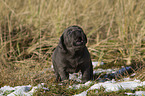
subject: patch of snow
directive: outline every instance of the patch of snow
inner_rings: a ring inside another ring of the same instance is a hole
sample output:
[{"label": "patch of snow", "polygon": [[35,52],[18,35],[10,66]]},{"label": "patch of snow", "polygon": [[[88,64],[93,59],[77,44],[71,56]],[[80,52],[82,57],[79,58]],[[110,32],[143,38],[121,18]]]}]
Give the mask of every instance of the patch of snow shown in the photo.
[{"label": "patch of snow", "polygon": [[38,86],[33,87],[30,85],[22,86],[18,86],[14,87],[6,86],[0,88],[0,95],[4,95],[7,94],[7,96],[18,96],[16,95],[25,96],[32,96],[33,94],[34,93],[38,90],[36,89],[40,89],[41,88],[48,91],[49,89],[44,87],[44,83],[40,84],[36,85]]},{"label": "patch of snow", "polygon": [[129,96],[134,95],[136,94],[132,93],[127,93],[125,92],[126,95],[131,95]]},{"label": "patch of snow", "polygon": [[124,81],[130,80],[129,76],[128,78],[123,78],[123,82]]},{"label": "patch of snow", "polygon": [[145,91],[137,91],[134,93],[128,93],[126,92],[125,94],[130,96],[132,95],[135,96],[133,95],[138,96],[144,96],[145,95]]},{"label": "patch of snow", "polygon": [[51,66],[52,70],[53,68],[53,63]]},{"label": "patch of snow", "polygon": [[136,73],[134,73],[130,75],[132,77],[136,75]]},{"label": "patch of snow", "polygon": [[[136,79],[132,81],[127,81],[117,82],[111,81],[107,81],[103,83],[99,83],[95,84],[92,86],[87,90],[79,94],[73,96],[86,96],[88,91],[90,90],[99,89],[100,89],[100,87],[106,88],[105,89],[106,92],[118,91],[122,89],[129,89],[134,90],[136,87],[141,86],[145,86],[145,81],[143,82],[139,81],[141,80],[136,80]],[[78,88],[79,90],[79,87]]]},{"label": "patch of snow", "polygon": [[98,68],[98,69],[93,71],[93,74],[99,74],[103,72],[105,72],[107,74],[111,73],[115,73],[118,69],[117,68],[115,69],[104,69]]},{"label": "patch of snow", "polygon": [[[33,93],[30,92],[29,94],[29,90],[31,89],[31,85],[27,85],[29,86],[19,86],[15,87],[15,91],[8,95],[9,96],[23,95],[31,96]],[[28,93],[27,94],[27,92],[28,92]]]},{"label": "patch of snow", "polygon": [[92,62],[93,68],[98,67],[96,66],[104,65],[104,62]]},{"label": "patch of snow", "polygon": [[78,88],[88,86],[94,82],[91,81],[89,81],[84,84],[74,84],[73,86],[69,86],[69,88],[74,89],[80,89]]},{"label": "patch of snow", "polygon": [[3,93],[7,91],[11,91],[15,90],[15,88],[8,86],[3,86],[5,87],[1,87],[0,92],[2,95],[2,91]]},{"label": "patch of snow", "polygon": [[82,75],[81,72],[79,72],[77,73],[69,74],[69,78],[70,80],[74,80],[78,82],[81,82]]},{"label": "patch of snow", "polygon": [[75,95],[72,96],[86,96],[86,95],[88,91],[88,90],[84,91],[82,93]]},{"label": "patch of snow", "polygon": [[86,96],[86,95],[88,91],[88,90],[84,91],[82,93],[75,95],[72,96]]}]

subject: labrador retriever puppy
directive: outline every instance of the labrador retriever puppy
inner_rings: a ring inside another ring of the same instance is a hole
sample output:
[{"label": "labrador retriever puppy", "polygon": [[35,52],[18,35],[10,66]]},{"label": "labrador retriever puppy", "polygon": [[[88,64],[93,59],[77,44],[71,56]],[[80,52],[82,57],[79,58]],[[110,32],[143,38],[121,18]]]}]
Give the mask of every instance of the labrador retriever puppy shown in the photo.
[{"label": "labrador retriever puppy", "polygon": [[85,82],[89,80],[92,80],[93,76],[93,71],[92,62],[90,56],[90,55],[86,46],[85,46],[87,42],[87,38],[81,27],[77,26],[71,26],[64,30],[64,31],[61,37],[58,45],[54,51],[53,55],[52,56],[52,60],[56,77],[56,81],[63,81],[69,79],[69,73],[79,72],[77,71],[81,70],[82,74],[82,82]]}]

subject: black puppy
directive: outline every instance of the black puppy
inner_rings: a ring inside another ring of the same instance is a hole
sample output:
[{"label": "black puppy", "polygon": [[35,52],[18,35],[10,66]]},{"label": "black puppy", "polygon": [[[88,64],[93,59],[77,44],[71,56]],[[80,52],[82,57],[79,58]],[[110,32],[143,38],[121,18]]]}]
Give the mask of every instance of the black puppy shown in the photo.
[{"label": "black puppy", "polygon": [[69,73],[79,72],[77,71],[81,70],[82,74],[82,82],[85,82],[92,79],[93,77],[93,69],[91,60],[90,55],[86,46],[87,40],[86,36],[83,31],[79,26],[70,26],[65,30],[60,38],[60,39],[59,43],[54,52],[52,56],[52,60],[55,72],[56,77],[56,81],[67,80],[69,77]]}]

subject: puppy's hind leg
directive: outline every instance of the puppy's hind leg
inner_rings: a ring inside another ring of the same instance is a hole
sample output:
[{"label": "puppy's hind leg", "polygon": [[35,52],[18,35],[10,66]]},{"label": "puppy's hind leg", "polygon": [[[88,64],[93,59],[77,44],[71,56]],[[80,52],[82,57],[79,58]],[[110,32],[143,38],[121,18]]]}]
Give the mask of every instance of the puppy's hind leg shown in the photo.
[{"label": "puppy's hind leg", "polygon": [[58,72],[55,72],[56,79],[56,83],[57,82],[61,81],[60,74],[59,76]]},{"label": "puppy's hind leg", "polygon": [[70,79],[69,78],[69,73],[68,73],[65,71],[63,71],[65,70],[60,68],[59,73],[62,81]]},{"label": "puppy's hind leg", "polygon": [[81,70],[82,74],[82,81],[83,83],[89,81],[89,80],[93,80],[93,69],[91,64],[90,66],[82,68]]}]

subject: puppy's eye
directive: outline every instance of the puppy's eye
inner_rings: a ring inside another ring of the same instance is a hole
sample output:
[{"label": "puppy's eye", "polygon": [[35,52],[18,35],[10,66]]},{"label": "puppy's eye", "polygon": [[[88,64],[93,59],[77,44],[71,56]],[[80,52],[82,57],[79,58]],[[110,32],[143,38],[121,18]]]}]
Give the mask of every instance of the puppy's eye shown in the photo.
[{"label": "puppy's eye", "polygon": [[73,31],[69,31],[68,34],[71,34],[72,32]]},{"label": "puppy's eye", "polygon": [[72,29],[69,29],[68,32],[68,34],[71,34],[73,32]]}]

